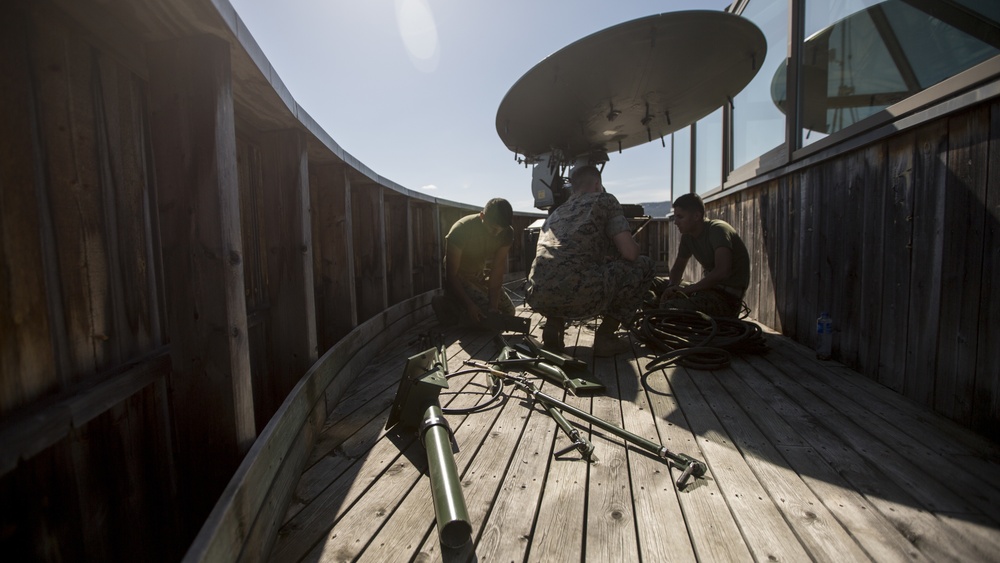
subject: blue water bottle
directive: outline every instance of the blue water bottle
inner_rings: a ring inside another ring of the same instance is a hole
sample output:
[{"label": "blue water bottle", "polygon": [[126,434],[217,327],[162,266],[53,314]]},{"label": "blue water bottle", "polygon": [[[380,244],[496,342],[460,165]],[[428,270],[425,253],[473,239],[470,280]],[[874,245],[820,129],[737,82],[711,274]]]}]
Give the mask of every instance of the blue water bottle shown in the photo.
[{"label": "blue water bottle", "polygon": [[816,348],[817,354],[817,358],[821,360],[829,360],[832,355],[832,345],[833,327],[832,319],[827,312],[823,312],[817,320],[817,343]]}]

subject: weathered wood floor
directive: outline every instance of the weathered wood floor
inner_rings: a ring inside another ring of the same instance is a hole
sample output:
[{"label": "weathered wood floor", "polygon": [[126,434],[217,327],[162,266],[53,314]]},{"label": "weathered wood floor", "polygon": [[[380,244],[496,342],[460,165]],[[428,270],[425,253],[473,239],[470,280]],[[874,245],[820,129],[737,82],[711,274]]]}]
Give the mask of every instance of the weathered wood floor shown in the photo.
[{"label": "weathered wood floor", "polygon": [[[473,543],[462,553],[442,548],[436,531],[424,450],[414,437],[383,430],[406,359],[427,347],[402,341],[359,377],[352,392],[328,418],[270,557],[276,561],[423,561],[427,560],[532,561],[998,561],[1000,552],[1000,448],[834,362],[818,362],[810,350],[783,337],[768,334],[769,353],[736,359],[730,368],[712,372],[669,367],[641,379],[649,360],[643,345],[633,342],[634,354],[594,360],[591,353],[592,327],[577,325],[568,331],[569,352],[589,362],[608,393],[591,398],[575,398],[548,384],[542,389],[630,431],[707,462],[709,474],[680,492],[673,485],[678,472],[637,447],[597,430],[591,434],[599,461],[590,465],[574,454],[557,460],[551,455],[569,442],[543,409],[529,406],[523,393],[508,386],[502,406],[471,415],[447,415],[460,448],[456,458],[473,527]],[[491,360],[499,350],[488,334],[456,331],[444,332],[450,371],[457,372],[468,358]],[[450,381],[450,391],[467,390],[472,394],[442,395],[442,404],[468,405],[486,385],[483,375]]]}]

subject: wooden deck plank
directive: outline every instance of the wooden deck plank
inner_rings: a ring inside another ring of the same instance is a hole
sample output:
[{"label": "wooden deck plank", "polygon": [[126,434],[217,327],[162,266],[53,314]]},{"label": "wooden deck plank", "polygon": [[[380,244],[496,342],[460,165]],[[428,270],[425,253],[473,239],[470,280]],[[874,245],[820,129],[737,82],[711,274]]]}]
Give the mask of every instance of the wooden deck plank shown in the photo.
[{"label": "wooden deck plank", "polygon": [[[626,445],[623,440],[604,430],[594,431],[593,442],[601,460],[591,466],[588,484],[587,511],[586,560],[595,562],[626,561],[639,551]],[[601,374],[608,392],[592,397],[592,415],[620,427],[622,423],[622,409],[616,381],[617,377],[615,360],[611,358],[596,358],[593,363],[595,372]]]},{"label": "wooden deck plank", "polygon": [[[315,465],[301,476],[299,511],[284,525],[272,560],[339,561],[456,561],[764,560],[860,561],[993,560],[1000,540],[993,502],[1000,479],[993,455],[996,445],[952,425],[939,427],[929,411],[895,395],[883,396],[884,388],[836,363],[814,361],[809,350],[772,333],[770,354],[736,358],[729,369],[706,372],[670,367],[642,376],[651,359],[643,344],[613,359],[593,359],[593,323],[574,323],[567,329],[568,352],[587,361],[608,392],[593,398],[575,397],[537,378],[535,383],[554,396],[629,431],[705,461],[710,473],[680,491],[673,485],[679,471],[632,444],[569,415],[569,420],[594,442],[599,463],[589,465],[572,452],[557,460],[551,454],[569,443],[550,416],[508,385],[503,406],[466,415],[447,415],[462,449],[456,454],[473,528],[473,542],[463,550],[443,549],[436,532],[424,451],[413,438],[380,431],[405,358],[412,353],[387,352],[357,379],[350,403],[331,410]],[[445,338],[452,373],[467,359],[491,360],[499,349],[487,333],[451,334]],[[453,381],[482,391],[485,378]],[[475,401],[474,396],[442,394],[442,401]],[[976,464],[962,469],[963,459],[974,459]]]},{"label": "wooden deck plank", "polygon": [[[377,490],[360,497],[347,511],[340,515],[330,531],[325,534],[303,559],[310,561],[352,561],[358,558],[371,539],[374,532],[382,528],[388,518],[403,502],[409,492],[421,485],[420,478],[427,466],[420,461],[425,460],[423,447],[415,440],[405,449],[404,453],[378,481]],[[412,511],[415,518],[419,512]]]},{"label": "wooden deck plank", "polygon": [[[557,460],[550,460],[549,466],[537,511],[536,521],[528,554],[527,561],[543,562],[560,560],[569,561],[582,561],[586,518],[585,495],[589,465],[587,461],[571,455]],[[575,397],[569,393],[564,392],[561,397],[565,403],[590,413],[591,401],[589,397]],[[578,325],[572,325],[567,328],[565,341],[568,353],[577,352],[580,330]],[[555,433],[551,453],[568,445],[568,440],[561,431]],[[583,433],[588,427],[580,421],[570,422]]]},{"label": "wooden deck plank", "polygon": [[349,468],[385,434],[384,426],[388,410],[391,406],[399,380],[400,366],[405,362],[405,358],[418,352],[415,347],[401,347],[387,356],[393,361],[378,361],[362,371],[354,387],[330,413],[310,457],[309,464],[301,476],[294,497],[284,517],[286,523],[313,500],[334,479]]},{"label": "wooden deck plank", "polygon": [[[473,529],[474,545],[451,549],[441,545],[433,533],[428,533],[416,556],[417,560],[447,560],[466,561],[476,556],[471,551],[489,554],[484,560],[523,560],[526,548],[530,543],[536,503],[544,484],[547,467],[547,456],[551,454],[554,429],[544,422],[544,415],[519,393],[508,387],[509,392],[503,409],[522,409],[525,420],[525,426],[520,440],[513,446],[511,463],[506,476],[502,477],[496,497],[492,502],[482,502],[478,497],[466,499],[468,505],[478,507],[470,510],[470,518],[474,523],[482,521],[483,525]],[[534,335],[540,338],[540,329],[535,321]],[[546,388],[544,382],[538,382],[540,389]],[[492,356],[499,352],[499,344]],[[463,479],[463,487],[469,482]],[[520,315],[527,315],[523,309]]]},{"label": "wooden deck plank", "polygon": [[695,433],[699,435],[705,458],[729,506],[752,553],[757,560],[800,561],[809,557],[778,509],[754,474],[714,412],[716,397],[703,397],[692,379],[706,375],[683,368],[668,368],[667,372],[673,389]]},{"label": "wooden deck plank", "polygon": [[745,411],[719,381],[724,380],[734,381],[740,377],[732,368],[709,373],[701,373],[692,379],[704,396],[713,397],[712,408],[741,452],[748,465],[794,532],[814,560],[836,562],[865,560],[867,556],[797,473],[788,466],[777,449],[757,427],[758,420],[772,418],[767,411]]},{"label": "wooden deck plank", "polygon": [[996,489],[1000,484],[1000,445],[926,408],[880,384],[838,363],[813,361],[811,351],[806,347],[787,339],[776,339],[774,348],[775,352],[788,358],[819,381],[853,398],[856,404],[882,417],[882,424],[892,424],[930,447],[950,456],[959,456],[972,472],[988,480]]},{"label": "wooden deck plank", "polygon": [[350,468],[385,435],[384,424],[388,407],[384,407],[379,418],[374,418],[342,442],[339,448],[327,454],[303,473],[296,488],[295,496],[285,515],[285,523],[290,522],[300,511],[311,503],[328,487],[331,482]]},{"label": "wooden deck plank", "polygon": [[[920,492],[898,484],[881,471],[881,458],[873,459],[854,449],[857,444],[849,440],[843,440],[828,424],[824,416],[812,410],[814,400],[795,391],[796,379],[785,374],[777,366],[757,372],[765,379],[761,381],[753,374],[742,374],[751,385],[773,385],[787,392],[791,400],[782,400],[782,416],[801,433],[820,457],[845,479],[849,486],[863,494],[908,540],[932,559],[945,560],[982,560],[983,556],[971,548],[967,542],[956,542],[954,531],[946,528],[936,516],[925,509],[914,497]],[[775,359],[775,355],[767,355],[769,363]]]},{"label": "wooden deck plank", "polygon": [[[546,487],[546,478],[553,460],[554,445],[560,437],[565,440],[555,421],[548,417],[539,405],[533,405],[521,391],[507,401],[519,403],[517,407],[532,411],[532,417],[516,450],[507,476],[482,527],[476,551],[483,561],[523,561],[533,540],[538,503]],[[555,386],[539,381],[539,387],[541,391],[561,399],[565,391]],[[534,335],[540,337],[539,330],[536,325]],[[559,463],[572,463],[562,459]],[[580,460],[577,465],[585,463]]]},{"label": "wooden deck plank", "polygon": [[[495,499],[507,480],[510,467],[529,421],[537,423],[544,414],[529,408],[516,399],[509,399],[492,430],[482,443],[481,451],[473,457],[462,478],[463,488],[473,529],[471,534],[476,541],[483,531],[483,524],[493,514]],[[434,532],[424,542],[417,556],[431,556],[440,545]],[[511,553],[496,553],[494,558],[484,560],[511,560],[512,555],[523,558],[523,544]],[[389,556],[393,551],[385,551],[380,555]],[[462,554],[463,550],[453,550],[457,554]],[[371,561],[385,561],[389,559],[375,559]],[[528,506],[533,510],[534,503]],[[477,553],[481,553],[481,549],[477,548]]]},{"label": "wooden deck plank", "polygon": [[[404,499],[386,520],[385,525],[373,538],[372,545],[361,553],[365,547],[364,542],[346,538],[344,549],[356,544],[360,549],[354,554],[361,556],[359,560],[376,562],[393,560],[398,553],[411,553],[425,542],[432,542],[435,546],[439,545],[430,481],[426,476],[426,454],[422,449],[418,452],[423,457],[411,460],[417,474],[416,485],[409,490]],[[513,409],[506,408],[473,415],[447,415],[450,425],[460,424],[455,431],[455,437],[461,449],[454,457],[461,479],[471,522],[482,522],[482,514],[475,511],[484,511],[489,505],[490,498],[478,503],[469,498],[470,481],[475,482],[468,476],[471,471],[485,472],[489,469],[475,464],[482,463],[486,456],[478,457],[479,446],[488,442],[490,437],[499,433],[508,437],[512,432],[501,432],[501,426],[506,430]],[[358,538],[371,537],[374,522],[368,522],[364,511],[356,529]],[[484,487],[476,487],[473,492],[483,494]]]},{"label": "wooden deck plank", "polygon": [[[414,436],[402,436],[396,440],[387,439],[381,429],[388,414],[387,408],[381,418],[371,421],[370,430],[379,429],[380,437],[368,451],[349,456],[341,452],[336,452],[335,457],[344,458],[335,460],[334,469],[327,473],[327,486],[301,510],[288,520],[279,535],[272,556],[277,560],[297,560],[310,550],[358,498],[390,467],[398,474],[396,458],[416,441]],[[450,370],[458,369],[469,356],[464,348],[448,359]],[[466,344],[473,352],[486,343],[486,338],[468,338]],[[397,383],[402,366],[397,366]],[[368,443],[361,439],[360,447]],[[372,459],[376,463],[365,463]],[[323,477],[315,477],[321,482]],[[406,466],[405,461],[398,465]],[[420,352],[414,348],[414,354]]]},{"label": "wooden deck plank", "polygon": [[[878,561],[924,561],[929,560],[918,550],[877,510],[859,493],[851,488],[847,482],[810,447],[800,438],[797,444],[790,445],[787,436],[797,435],[793,427],[779,416],[755,415],[754,419],[758,427],[775,447],[792,470],[796,472],[839,522],[872,558]],[[760,362],[752,363],[738,357],[734,362],[734,367],[739,373],[739,377],[719,378],[722,384],[746,412],[753,413],[777,413],[760,395],[765,394],[772,395],[770,386],[766,387],[755,380],[752,387],[745,375],[760,369]],[[760,424],[761,417],[769,419],[767,424]]]},{"label": "wooden deck plank", "polygon": [[[521,441],[517,446],[508,474],[494,502],[488,518],[482,527],[476,551],[483,561],[523,561],[532,540],[537,504],[546,482],[545,477],[551,461],[552,448],[558,429],[554,422],[538,421],[527,426]],[[535,408],[532,417],[546,417],[544,413]],[[517,407],[528,410],[528,405],[525,401]],[[553,392],[543,387],[543,392]],[[509,401],[522,402],[519,398]]]},{"label": "wooden deck plank", "polygon": [[[696,559],[684,518],[676,487],[667,462],[634,447],[627,450],[633,498],[633,502],[641,559],[648,561],[690,561]],[[654,414],[644,390],[640,385],[640,374],[633,354],[621,354],[616,360],[616,379],[607,383],[610,393],[621,398],[622,426],[625,430],[662,444],[658,435]]]},{"label": "wooden deck plank", "polygon": [[[366,455],[352,464],[348,471],[340,472],[319,495],[287,522],[280,532],[271,557],[274,561],[300,561],[329,531],[354,503],[377,480],[381,489],[399,487],[391,485],[392,478],[411,466],[405,459],[405,455],[416,455],[420,448],[415,439],[410,439],[404,443],[394,443],[386,438],[378,441]],[[391,478],[383,480],[384,475]]]},{"label": "wooden deck plank", "polygon": [[[705,478],[689,484],[678,496],[695,555],[702,561],[743,561],[752,559],[750,550],[719,487],[710,464]],[[699,438],[693,431],[686,412],[682,411],[676,395],[664,370],[656,370],[644,379],[661,443],[672,451],[685,454],[707,462],[702,444],[708,438]],[[638,357],[639,373],[645,374],[651,361],[649,357]],[[670,475],[671,484],[681,472],[671,468]]]},{"label": "wooden deck plank", "polygon": [[[313,454],[310,459],[310,465],[303,474],[303,490],[297,492],[297,496],[304,501],[314,497],[308,486],[314,473],[328,473],[331,460],[339,457],[352,459],[344,450],[364,451],[383,435],[384,413],[391,407],[398,381],[399,363],[378,371],[365,370],[366,380],[362,386],[364,392],[355,394],[348,400],[348,404],[354,405],[353,409],[336,409],[331,412],[314,447]],[[344,445],[348,442],[353,442],[355,446],[349,448]]]},{"label": "wooden deck plank", "polygon": [[[338,515],[337,522],[328,522],[327,527],[334,525],[334,533],[316,545],[306,557],[310,561],[334,561],[351,560],[361,555],[373,537],[416,487],[419,493],[428,487],[420,488],[426,471],[426,452],[410,432],[397,433],[393,431],[377,444],[392,448],[397,442],[400,449],[407,444],[404,456],[388,471],[378,479],[378,487],[370,494],[358,497],[356,501],[349,509]],[[447,417],[459,444],[480,444],[495,421],[496,412],[492,416],[469,417],[464,415],[454,415]],[[449,355],[449,372],[461,370],[461,363],[468,355],[466,348]],[[411,510],[405,515],[421,519],[426,523],[433,522],[434,514],[432,509],[428,512],[429,503],[424,502],[422,510]],[[449,406],[471,406],[472,399],[466,395],[455,393],[451,402],[442,397],[442,403]],[[476,354],[489,340],[477,334],[465,343]],[[455,457],[460,471],[472,460]],[[411,526],[396,530],[405,534],[420,528]]]},{"label": "wooden deck plank", "polygon": [[[978,482],[953,465],[921,454],[919,444],[899,444],[900,434],[892,425],[875,426],[863,423],[868,414],[858,410],[851,397],[843,396],[812,378],[798,378],[797,385],[786,388],[816,417],[822,419],[829,429],[854,447],[861,456],[903,487],[913,491],[922,504],[933,512],[967,514],[974,516],[986,515],[982,509],[993,511],[975,496],[961,493],[952,484],[954,480]],[[777,354],[770,357],[778,363],[777,367],[801,373],[798,367],[787,363]],[[984,538],[1000,550],[1000,538]],[[874,435],[870,430],[878,427],[878,436]]]},{"label": "wooden deck plank", "polygon": [[[372,410],[376,413],[390,406],[399,380],[399,367],[414,350],[412,346],[404,346],[378,358],[358,374],[355,382],[337,405],[329,412],[322,431],[322,435],[317,442],[310,463],[314,463],[337,447],[351,431],[362,426],[373,417]],[[390,403],[379,408],[379,403],[387,400]]]},{"label": "wooden deck plank", "polygon": [[[896,426],[906,424],[906,417],[895,416],[896,424],[880,424],[881,420],[873,421],[869,411],[857,408],[852,395],[840,395],[815,377],[800,378],[800,386],[822,401],[814,402],[802,395],[813,415],[822,416],[825,412],[830,429],[847,441],[870,463],[879,468],[902,488],[911,491],[918,502],[937,516],[955,532],[969,541],[973,549],[984,555],[1000,553],[1000,534],[996,534],[998,506],[992,502],[996,497],[996,491],[990,480],[984,480],[969,472],[961,463],[923,447],[923,440],[909,437]],[[774,355],[775,360],[786,366],[787,356]],[[795,363],[787,369],[802,370],[802,364]],[[869,429],[878,427],[877,437]],[[931,432],[926,436],[933,436],[937,432]]]},{"label": "wooden deck plank", "polygon": [[[990,518],[994,524],[1000,523],[1000,489],[996,488],[1000,480],[999,465],[989,464],[992,470],[980,466],[981,472],[970,471],[966,460],[957,460],[939,449],[946,446],[948,441],[939,439],[939,431],[926,431],[917,437],[903,429],[911,426],[911,418],[898,412],[891,417],[896,423],[888,421],[877,413],[858,404],[855,399],[856,393],[845,394],[833,388],[823,379],[817,376],[799,380],[803,387],[811,390],[831,405],[836,401],[835,408],[854,423],[867,428],[879,428],[878,440],[918,465],[924,472],[948,477],[942,482],[950,492]],[[809,372],[815,376],[815,371],[826,371],[822,366]]]}]

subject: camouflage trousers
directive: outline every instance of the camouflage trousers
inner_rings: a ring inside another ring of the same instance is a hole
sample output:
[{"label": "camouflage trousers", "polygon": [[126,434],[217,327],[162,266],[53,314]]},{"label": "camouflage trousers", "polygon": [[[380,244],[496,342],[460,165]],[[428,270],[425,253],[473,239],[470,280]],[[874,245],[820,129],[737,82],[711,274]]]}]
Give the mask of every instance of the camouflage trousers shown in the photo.
[{"label": "camouflage trousers", "polygon": [[654,270],[652,260],[647,256],[640,256],[636,261],[614,260],[588,270],[554,272],[548,277],[540,276],[533,270],[528,282],[527,303],[536,311],[547,317],[559,317],[571,320],[605,316],[627,324],[639,309],[653,279]]}]

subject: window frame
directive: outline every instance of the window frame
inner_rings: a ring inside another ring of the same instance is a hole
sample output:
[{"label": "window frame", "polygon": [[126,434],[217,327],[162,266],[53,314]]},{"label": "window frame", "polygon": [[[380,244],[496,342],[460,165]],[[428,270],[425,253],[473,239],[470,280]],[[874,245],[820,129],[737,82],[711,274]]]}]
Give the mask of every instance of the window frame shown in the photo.
[{"label": "window frame", "polygon": [[[863,119],[810,144],[802,146],[802,127],[799,76],[805,25],[805,0],[788,0],[788,40],[785,46],[788,72],[786,99],[795,110],[786,115],[784,142],[737,168],[732,168],[734,152],[733,106],[730,102],[723,106],[722,159],[722,185],[701,195],[706,201],[711,201],[780,177],[857,148],[880,140],[948,114],[993,99],[1000,99],[1000,54],[954,75]],[[684,193],[695,193],[696,184],[696,139],[698,122],[689,125],[689,186],[676,186],[671,172],[671,202],[680,195],[678,188],[684,189]],[[725,11],[740,15],[752,0],[735,0]],[[676,132],[671,137],[671,168],[675,163],[676,153],[674,145]]]},{"label": "window frame", "polygon": [[[785,140],[782,146],[773,148],[736,169],[731,169],[733,134],[733,108],[730,104],[724,111],[723,152],[724,171],[721,190],[710,192],[727,191],[768,173],[822,153],[853,139],[863,138],[869,143],[892,134],[895,128],[885,126],[929,107],[955,99],[954,103],[945,103],[947,109],[956,109],[975,102],[962,101],[961,94],[1000,80],[1000,54],[952,76],[853,124],[805,146],[801,142],[802,135],[799,75],[805,24],[805,0],[789,0],[789,38],[786,47],[787,61],[786,99],[794,111],[786,115]],[[752,0],[737,0],[726,10],[739,16]]]}]

